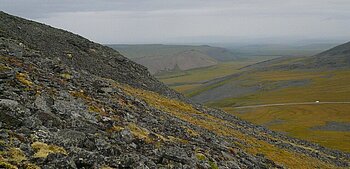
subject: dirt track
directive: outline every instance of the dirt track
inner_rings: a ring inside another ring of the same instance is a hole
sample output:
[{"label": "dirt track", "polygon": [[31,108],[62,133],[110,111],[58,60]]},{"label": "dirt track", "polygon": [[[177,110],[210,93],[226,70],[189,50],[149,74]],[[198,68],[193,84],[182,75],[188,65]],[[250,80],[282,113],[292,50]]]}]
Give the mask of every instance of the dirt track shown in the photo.
[{"label": "dirt track", "polygon": [[265,107],[280,106],[297,105],[310,105],[327,104],[350,104],[350,102],[302,102],[298,103],[283,103],[269,104],[255,105],[245,106],[233,107],[237,109],[250,108]]}]

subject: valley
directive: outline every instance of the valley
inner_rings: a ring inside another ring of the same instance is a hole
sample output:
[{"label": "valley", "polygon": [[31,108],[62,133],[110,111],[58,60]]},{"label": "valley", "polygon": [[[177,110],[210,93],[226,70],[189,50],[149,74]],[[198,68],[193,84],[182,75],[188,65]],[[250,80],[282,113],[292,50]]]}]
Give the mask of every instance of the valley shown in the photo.
[{"label": "valley", "polygon": [[[181,69],[174,69],[155,73],[156,78],[172,88],[188,97],[195,103],[202,103],[213,108],[218,108],[243,119],[279,132],[301,139],[307,140],[331,148],[343,151],[350,152],[350,114],[349,110],[350,102],[350,73],[347,56],[349,44],[338,46],[328,51],[321,51],[337,45],[331,44],[310,44],[299,48],[291,46],[275,45],[266,45],[241,47],[230,51],[237,54],[234,59],[217,61],[215,65],[193,68],[185,70]],[[175,53],[181,50],[213,50],[212,47],[205,46],[157,45],[121,45],[115,46],[125,51],[127,57],[134,59],[141,55],[153,55],[156,51],[164,57],[168,53]],[[266,54],[261,56],[250,56],[236,57],[243,52],[254,54]],[[314,56],[298,56],[298,54],[309,54]],[[285,55],[281,58],[278,54]],[[187,56],[193,55],[187,52]],[[172,57],[168,54],[166,58]],[[218,53],[213,53],[211,57]],[[216,59],[221,57],[212,57]]]},{"label": "valley", "polygon": [[287,134],[294,137],[307,140],[332,148],[344,151],[349,152],[350,142],[349,128],[350,120],[349,104],[350,98],[350,71],[346,66],[338,69],[329,69],[325,67],[320,67],[320,69],[309,69],[295,68],[291,70],[286,69],[291,64],[307,58],[305,57],[297,58],[279,58],[268,61],[250,65],[231,74],[217,79],[206,81],[202,79],[205,83],[184,91],[179,90],[180,86],[172,87],[182,92],[196,102],[203,103],[210,107],[220,108],[245,120],[267,127],[272,130]]},{"label": "valley", "polygon": [[[349,141],[350,137],[349,132],[350,115],[349,108],[350,104],[339,104],[331,102],[343,102],[348,103],[350,94],[349,82],[349,71],[333,71],[329,72],[285,72],[281,73],[271,72],[257,73],[249,77],[248,83],[241,83],[241,85],[253,85],[261,82],[265,82],[263,89],[249,94],[226,98],[208,102],[206,104],[213,107],[221,108],[228,112],[232,113],[244,119],[267,127],[273,130],[285,133],[295,137],[315,142],[325,146],[345,151],[349,151]],[[309,84],[298,86],[284,87],[279,89],[274,86],[276,81],[304,80],[311,79]],[[314,129],[329,123],[344,123],[345,129],[338,130],[337,128],[326,130],[320,129],[318,130]],[[311,102],[315,103],[315,101],[325,102],[330,104],[322,104],[288,105],[288,103]],[[262,104],[277,104],[276,106],[256,107],[248,107],[251,105],[259,105]],[[236,108],[234,107],[249,106],[245,108]],[[287,103],[287,105],[277,105],[280,103]]]},{"label": "valley", "polygon": [[198,89],[202,86],[207,82],[211,80],[226,76],[241,71],[240,69],[246,66],[262,61],[271,59],[277,56],[258,56],[256,57],[240,59],[232,61],[221,62],[214,66],[209,66],[209,67],[193,69],[185,71],[181,71],[169,72],[156,75],[156,78],[172,88],[183,93],[184,95],[188,96],[197,89]]}]

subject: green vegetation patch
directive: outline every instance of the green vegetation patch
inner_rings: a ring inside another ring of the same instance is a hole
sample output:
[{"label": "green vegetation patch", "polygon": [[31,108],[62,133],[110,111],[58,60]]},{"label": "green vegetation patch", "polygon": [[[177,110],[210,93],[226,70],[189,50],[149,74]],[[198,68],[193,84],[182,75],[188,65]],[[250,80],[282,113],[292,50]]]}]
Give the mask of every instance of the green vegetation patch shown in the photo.
[{"label": "green vegetation patch", "polygon": [[[238,113],[237,109],[229,108],[225,109],[226,111],[234,114],[245,120],[247,120],[260,125],[270,124],[267,127],[273,130],[286,133],[294,137],[314,142],[330,148],[341,150],[346,152],[350,152],[350,139],[349,132],[345,131],[336,131],[314,130],[313,128],[327,124],[330,121],[343,123],[347,122],[350,123],[350,105],[337,105],[327,104],[321,105],[303,105],[283,106],[269,107],[249,108],[244,110],[244,113]],[[283,123],[270,123],[276,120],[284,121]]]},{"label": "green vegetation patch", "polygon": [[[317,101],[324,102],[350,102],[350,71],[346,70],[336,70],[332,71],[317,72],[307,71],[273,71],[259,72],[245,76],[255,81],[256,85],[263,81],[270,82],[307,79],[311,79],[311,83],[298,87],[294,86],[273,90],[259,91],[250,95],[233,98],[227,98],[217,101],[207,103],[207,105],[212,107],[221,108],[240,117],[245,120],[261,125],[265,125],[270,129],[277,131],[282,132],[297,138],[311,141],[330,148],[341,150],[346,152],[350,152],[350,137],[347,131],[336,131],[314,130],[315,127],[325,125],[329,122],[333,122],[346,123],[350,122],[350,104],[323,104],[301,105],[291,105],[266,107],[246,108],[235,109],[234,107],[241,106],[257,105],[281,103],[292,103],[313,102]],[[283,121],[283,123],[272,123],[277,121]]]}]

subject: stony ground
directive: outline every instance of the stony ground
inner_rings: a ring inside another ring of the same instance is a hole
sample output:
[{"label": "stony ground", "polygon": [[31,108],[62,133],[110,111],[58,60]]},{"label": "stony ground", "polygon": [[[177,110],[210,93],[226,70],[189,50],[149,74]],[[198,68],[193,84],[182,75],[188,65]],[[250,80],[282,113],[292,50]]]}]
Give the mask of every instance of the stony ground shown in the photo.
[{"label": "stony ground", "polygon": [[[217,166],[236,167],[260,166],[265,168],[276,166],[273,162],[261,157],[256,157],[243,152],[232,153],[223,140],[212,133],[203,131],[196,131],[193,126],[160,110],[155,109],[139,99],[127,94],[120,88],[113,85],[117,82],[74,70],[62,64],[58,61],[36,57],[22,57],[11,55],[13,51],[7,49],[8,44],[16,46],[17,42],[3,39],[1,45],[7,47],[1,49],[1,96],[0,105],[1,115],[0,148],[2,161],[0,165],[7,168],[38,166],[45,168],[99,168],[105,166],[117,168],[159,168],[163,167],[170,168],[212,168]],[[197,140],[193,140],[192,135],[197,132],[203,133]],[[243,156],[245,161],[241,161],[237,156]]]},{"label": "stony ground", "polygon": [[[221,168],[326,168],[349,167],[349,154],[324,148],[318,145],[288,137],[248,123],[224,112],[191,104],[184,98],[150,76],[142,67],[127,60],[122,56],[104,71],[104,56],[87,54],[84,47],[88,44],[99,54],[105,53],[106,57],[116,56],[111,50],[83,40],[65,47],[65,38],[61,37],[61,42],[46,39],[44,44],[30,38],[44,38],[48,36],[30,35],[34,31],[45,26],[0,13],[0,24],[0,168],[25,168],[29,169],[42,168],[194,168],[212,169]],[[93,67],[88,67],[92,63],[78,63],[85,61],[81,58],[73,59],[78,56],[87,57],[91,62],[97,60]],[[56,29],[56,34],[68,35],[67,33]],[[68,33],[71,39],[84,39]],[[5,24],[11,22],[12,30]],[[16,39],[16,32],[22,36]],[[53,46],[57,43],[62,45]]]}]

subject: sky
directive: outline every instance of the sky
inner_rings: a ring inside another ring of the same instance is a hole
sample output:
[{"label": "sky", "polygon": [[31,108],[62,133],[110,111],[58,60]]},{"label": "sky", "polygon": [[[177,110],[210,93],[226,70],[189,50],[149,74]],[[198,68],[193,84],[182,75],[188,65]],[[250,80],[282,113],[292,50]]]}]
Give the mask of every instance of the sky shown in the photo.
[{"label": "sky", "polygon": [[280,41],[334,40],[346,41],[350,39],[350,0],[0,0],[0,10],[15,15],[74,32],[94,41],[102,43],[220,43],[253,42],[261,41],[278,43]]}]

